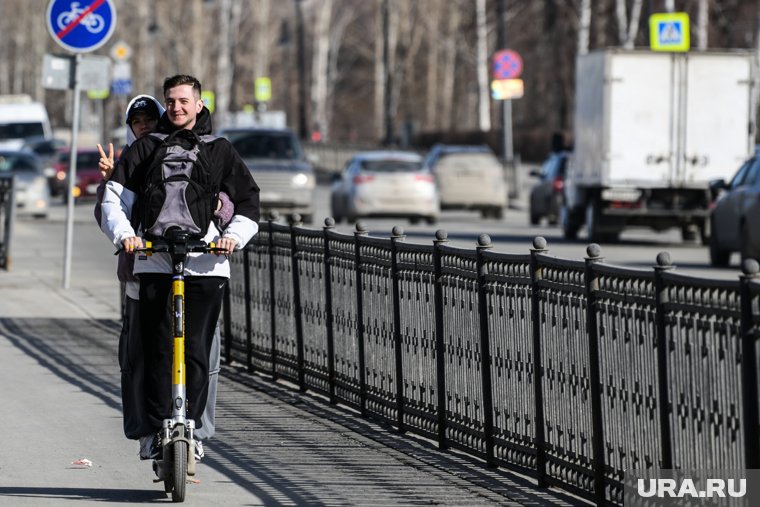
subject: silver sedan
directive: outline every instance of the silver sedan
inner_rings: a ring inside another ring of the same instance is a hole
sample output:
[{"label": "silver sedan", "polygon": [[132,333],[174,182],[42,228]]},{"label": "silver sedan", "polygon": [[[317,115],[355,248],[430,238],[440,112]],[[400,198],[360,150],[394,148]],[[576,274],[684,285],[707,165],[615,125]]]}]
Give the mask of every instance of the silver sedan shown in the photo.
[{"label": "silver sedan", "polygon": [[394,151],[372,151],[357,153],[348,163],[342,174],[335,177],[331,191],[331,212],[337,223],[344,219],[352,222],[363,217],[393,217],[408,218],[413,224],[423,219],[432,224],[436,222],[440,214],[440,202],[437,188],[433,175],[422,166],[422,157],[413,153]]},{"label": "silver sedan", "polygon": [[17,215],[31,215],[38,219],[47,217],[50,204],[50,194],[47,180],[42,171],[41,163],[37,156],[29,152],[15,151],[0,151],[0,175],[13,175],[15,179],[15,196]]}]

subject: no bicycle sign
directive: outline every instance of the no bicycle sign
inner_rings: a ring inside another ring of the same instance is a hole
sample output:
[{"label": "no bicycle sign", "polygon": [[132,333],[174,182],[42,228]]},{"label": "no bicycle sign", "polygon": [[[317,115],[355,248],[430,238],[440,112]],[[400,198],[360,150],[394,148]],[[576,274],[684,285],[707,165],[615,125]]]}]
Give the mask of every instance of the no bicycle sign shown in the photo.
[{"label": "no bicycle sign", "polygon": [[48,30],[55,41],[64,48],[76,53],[81,53],[93,51],[105,44],[113,33],[116,23],[116,12],[111,0],[82,0],[78,1],[62,0],[51,0],[48,6],[46,18]]}]

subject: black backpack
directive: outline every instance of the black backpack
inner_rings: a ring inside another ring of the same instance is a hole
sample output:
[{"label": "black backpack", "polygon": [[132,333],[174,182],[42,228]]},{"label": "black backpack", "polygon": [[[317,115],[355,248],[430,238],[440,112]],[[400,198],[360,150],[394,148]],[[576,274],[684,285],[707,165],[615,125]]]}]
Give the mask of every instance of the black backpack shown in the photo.
[{"label": "black backpack", "polygon": [[133,226],[136,230],[141,224],[145,238],[163,238],[168,229],[173,228],[188,233],[189,237],[198,239],[204,237],[213,218],[219,191],[219,182],[213,176],[209,159],[207,143],[217,138],[210,135],[199,137],[193,130],[181,129],[169,134],[154,133],[148,134],[161,140],[161,144],[155,149],[145,174],[133,218]]}]

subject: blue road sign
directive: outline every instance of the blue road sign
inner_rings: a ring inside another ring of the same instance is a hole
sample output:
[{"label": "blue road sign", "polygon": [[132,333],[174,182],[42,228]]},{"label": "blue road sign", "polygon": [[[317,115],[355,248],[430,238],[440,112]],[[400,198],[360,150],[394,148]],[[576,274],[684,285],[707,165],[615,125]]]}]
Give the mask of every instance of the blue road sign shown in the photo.
[{"label": "blue road sign", "polygon": [[116,95],[130,95],[132,92],[132,79],[115,79],[112,83],[112,92]]},{"label": "blue road sign", "polygon": [[90,52],[97,49],[106,43],[114,31],[116,24],[116,12],[111,0],[82,0],[78,1],[62,0],[51,0],[48,6],[46,19],[48,30],[55,41],[64,48],[76,53]]}]

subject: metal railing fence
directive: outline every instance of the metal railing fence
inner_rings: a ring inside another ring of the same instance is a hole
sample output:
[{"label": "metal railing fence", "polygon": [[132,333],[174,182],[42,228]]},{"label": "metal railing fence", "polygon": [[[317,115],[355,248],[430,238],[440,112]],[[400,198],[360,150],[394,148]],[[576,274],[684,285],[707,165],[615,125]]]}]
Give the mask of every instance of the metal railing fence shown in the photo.
[{"label": "metal railing fence", "polygon": [[571,491],[599,505],[622,505],[624,470],[664,468],[721,469],[760,468],[760,444],[758,428],[757,344],[760,328],[760,287],[757,262],[747,261],[738,281],[722,281],[675,274],[668,253],[661,253],[653,270],[627,268],[604,264],[598,245],[590,245],[583,262],[550,256],[544,238],[537,238],[529,254],[493,253],[488,235],[481,235],[475,250],[448,246],[445,231],[438,231],[432,245],[407,244],[398,226],[388,238],[371,237],[360,222],[352,235],[336,232],[330,218],[322,231],[268,220],[242,256],[232,256],[233,273],[224,308],[224,346],[226,361],[239,361],[256,370],[328,396],[331,402],[353,407],[363,415],[388,422],[402,431],[436,439],[440,448],[456,448],[482,459],[490,466],[506,467],[533,476],[541,487],[552,485]]},{"label": "metal railing fence", "polygon": [[0,268],[10,271],[11,265],[11,247],[15,214],[14,176],[0,176]]}]

